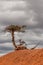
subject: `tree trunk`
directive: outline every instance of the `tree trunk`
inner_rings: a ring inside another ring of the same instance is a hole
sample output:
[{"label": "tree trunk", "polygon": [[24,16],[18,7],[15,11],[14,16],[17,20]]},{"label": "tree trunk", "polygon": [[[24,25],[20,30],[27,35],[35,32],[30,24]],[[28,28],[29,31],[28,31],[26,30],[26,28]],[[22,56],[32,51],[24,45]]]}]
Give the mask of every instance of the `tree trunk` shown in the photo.
[{"label": "tree trunk", "polygon": [[12,41],[15,48],[17,48],[16,44],[15,43],[14,35],[14,31],[11,32],[12,36]]}]

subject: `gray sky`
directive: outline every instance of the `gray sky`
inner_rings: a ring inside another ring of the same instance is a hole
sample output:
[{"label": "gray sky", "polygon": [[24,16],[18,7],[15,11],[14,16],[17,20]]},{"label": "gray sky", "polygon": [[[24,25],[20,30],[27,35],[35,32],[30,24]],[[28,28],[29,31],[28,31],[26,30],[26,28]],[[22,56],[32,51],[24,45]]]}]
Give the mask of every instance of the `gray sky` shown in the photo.
[{"label": "gray sky", "polygon": [[[38,48],[43,48],[43,0],[0,0],[0,55],[3,55],[4,53],[6,53],[10,51],[13,50],[14,47],[13,46],[11,42],[11,36],[10,33],[7,32],[7,33],[5,33],[2,31],[7,25],[10,25],[10,24],[16,24],[16,25],[27,25],[28,26],[28,30],[27,29],[25,33],[15,33],[15,40],[16,40],[17,44],[19,43],[17,41],[18,41],[18,39],[20,39],[21,38],[22,40],[26,41],[26,43],[30,44],[31,46],[28,46],[30,48],[33,47],[32,45],[36,44],[36,42],[38,43],[39,41],[41,41],[40,46]],[[34,42],[35,42],[35,43]],[[6,50],[5,50],[6,49]]]}]

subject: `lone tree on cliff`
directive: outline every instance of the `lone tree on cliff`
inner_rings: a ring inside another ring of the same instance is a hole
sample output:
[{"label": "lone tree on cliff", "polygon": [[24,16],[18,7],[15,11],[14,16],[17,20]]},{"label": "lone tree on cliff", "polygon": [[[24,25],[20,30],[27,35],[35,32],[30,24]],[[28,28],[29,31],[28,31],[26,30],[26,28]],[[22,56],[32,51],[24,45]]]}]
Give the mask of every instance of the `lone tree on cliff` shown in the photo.
[{"label": "lone tree on cliff", "polygon": [[13,44],[16,49],[17,47],[17,46],[15,42],[14,32],[26,32],[23,30],[26,26],[25,25],[21,26],[14,25],[10,25],[6,27],[5,30],[6,31],[11,33],[12,39]]}]

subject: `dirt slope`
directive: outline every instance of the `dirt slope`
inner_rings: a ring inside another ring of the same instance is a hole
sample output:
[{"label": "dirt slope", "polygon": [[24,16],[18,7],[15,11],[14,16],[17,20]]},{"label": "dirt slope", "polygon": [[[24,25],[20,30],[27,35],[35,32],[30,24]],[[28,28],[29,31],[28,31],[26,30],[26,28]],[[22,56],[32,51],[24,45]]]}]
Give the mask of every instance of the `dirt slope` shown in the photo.
[{"label": "dirt slope", "polygon": [[10,53],[2,57],[0,57],[0,65],[43,65],[43,49],[36,49],[34,50],[20,50],[13,52]]}]

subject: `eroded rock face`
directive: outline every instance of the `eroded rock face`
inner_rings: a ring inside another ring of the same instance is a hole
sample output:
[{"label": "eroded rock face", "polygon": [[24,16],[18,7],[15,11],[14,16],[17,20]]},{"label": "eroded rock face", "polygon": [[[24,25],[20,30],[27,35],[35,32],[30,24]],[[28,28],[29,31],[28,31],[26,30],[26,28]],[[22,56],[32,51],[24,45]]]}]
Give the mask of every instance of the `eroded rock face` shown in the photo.
[{"label": "eroded rock face", "polygon": [[26,49],[24,50],[18,50],[10,53],[1,57],[0,58],[0,65],[43,65],[43,49],[37,49],[31,50],[27,49],[29,50]]}]

